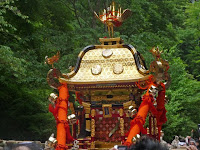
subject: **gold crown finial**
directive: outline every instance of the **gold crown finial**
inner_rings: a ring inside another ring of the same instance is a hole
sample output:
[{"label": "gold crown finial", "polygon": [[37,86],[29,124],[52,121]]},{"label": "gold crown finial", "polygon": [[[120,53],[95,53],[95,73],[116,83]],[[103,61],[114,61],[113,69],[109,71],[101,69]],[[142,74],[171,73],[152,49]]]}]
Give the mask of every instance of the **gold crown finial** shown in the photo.
[{"label": "gold crown finial", "polygon": [[122,10],[120,6],[117,10],[116,12],[115,4],[114,0],[111,5],[106,9],[104,9],[102,14],[99,13],[99,16],[95,11],[94,13],[97,18],[103,23],[107,25],[109,34],[109,37],[113,37],[114,34],[113,27],[117,27],[121,26],[123,21],[128,18],[131,14],[132,13],[131,10],[127,9],[124,10],[122,14]]}]

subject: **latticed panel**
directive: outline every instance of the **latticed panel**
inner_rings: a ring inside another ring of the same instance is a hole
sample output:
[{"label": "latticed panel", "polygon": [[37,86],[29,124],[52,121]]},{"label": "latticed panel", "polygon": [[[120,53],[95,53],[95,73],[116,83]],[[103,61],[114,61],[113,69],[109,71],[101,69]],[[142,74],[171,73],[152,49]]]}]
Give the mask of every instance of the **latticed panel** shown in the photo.
[{"label": "latticed panel", "polygon": [[[96,120],[96,126],[95,130],[96,130],[95,136],[95,140],[99,141],[112,142],[120,142],[122,141],[121,136],[120,125],[117,129],[110,138],[109,135],[109,133],[115,128],[118,123],[119,122],[118,117],[113,117],[109,118],[103,118],[100,120]],[[125,133],[128,132],[130,125],[130,119],[128,118],[124,118],[124,125]]]}]

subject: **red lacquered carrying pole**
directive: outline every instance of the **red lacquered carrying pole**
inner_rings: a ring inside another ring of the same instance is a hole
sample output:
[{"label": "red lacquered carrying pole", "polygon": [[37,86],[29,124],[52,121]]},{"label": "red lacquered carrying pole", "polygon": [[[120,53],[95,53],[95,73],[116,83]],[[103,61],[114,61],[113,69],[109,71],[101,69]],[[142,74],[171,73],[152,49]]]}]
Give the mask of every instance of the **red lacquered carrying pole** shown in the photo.
[{"label": "red lacquered carrying pole", "polygon": [[65,150],[66,148],[66,127],[67,119],[66,121],[67,117],[67,110],[68,106],[67,105],[69,96],[68,89],[66,84],[61,84],[63,85],[58,88],[59,92],[59,101],[58,116],[57,133],[57,141],[58,141],[56,150]]}]

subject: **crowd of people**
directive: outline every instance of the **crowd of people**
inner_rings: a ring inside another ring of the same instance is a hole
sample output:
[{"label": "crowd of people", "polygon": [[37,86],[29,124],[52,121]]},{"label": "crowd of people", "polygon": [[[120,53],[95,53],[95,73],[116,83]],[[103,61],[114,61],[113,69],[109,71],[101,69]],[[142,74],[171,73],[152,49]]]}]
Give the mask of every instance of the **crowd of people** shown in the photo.
[{"label": "crowd of people", "polygon": [[198,139],[194,139],[190,136],[185,137],[185,138],[181,136],[175,136],[175,137],[171,144],[166,142],[162,139],[162,136],[160,141],[156,141],[156,140],[151,138],[147,136],[144,136],[140,138],[136,143],[129,147],[123,146],[115,146],[109,150],[176,150],[174,149],[181,150],[200,150],[200,138]]},{"label": "crowd of people", "polygon": [[137,142],[129,147],[125,146],[115,146],[109,150],[169,150],[169,148],[165,145],[160,143],[154,139],[151,138],[147,136],[143,136],[138,140],[137,141]]},{"label": "crowd of people", "polygon": [[171,146],[172,149],[179,149],[180,147],[184,147],[189,150],[200,150],[200,137],[199,139],[197,138],[194,139],[193,137],[189,136],[185,137],[185,138],[181,136],[180,137],[176,136],[175,135],[175,139],[172,141]]},{"label": "crowd of people", "polygon": [[[141,136],[141,137],[137,139],[136,143],[135,143],[129,147],[125,146],[117,146],[117,145],[110,149],[111,150],[200,150],[200,137],[195,139],[193,135],[184,137],[180,136],[175,136],[174,140],[169,144],[163,140],[164,133],[162,132],[160,139],[160,141],[154,139],[148,136]],[[40,144],[39,146],[37,143],[31,142],[27,142],[23,143],[10,145],[6,145],[8,146],[4,147],[5,150],[43,150],[43,149]]]}]

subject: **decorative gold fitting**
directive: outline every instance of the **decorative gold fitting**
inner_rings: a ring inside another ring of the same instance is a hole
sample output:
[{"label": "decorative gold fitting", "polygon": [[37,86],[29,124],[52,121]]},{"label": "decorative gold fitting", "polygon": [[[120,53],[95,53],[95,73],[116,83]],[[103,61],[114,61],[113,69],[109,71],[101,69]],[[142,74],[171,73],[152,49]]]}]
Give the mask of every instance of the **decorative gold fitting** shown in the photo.
[{"label": "decorative gold fitting", "polygon": [[136,139],[137,138],[133,137],[132,142],[135,143],[136,143]]},{"label": "decorative gold fitting", "polygon": [[91,119],[91,137],[94,137],[95,135],[95,120],[93,119]]},{"label": "decorative gold fitting", "polygon": [[100,65],[95,65],[97,66],[93,66],[91,69],[91,71],[93,75],[97,75],[101,73],[102,69]]},{"label": "decorative gold fitting", "polygon": [[47,147],[52,148],[54,148],[57,143],[57,141],[55,137],[54,139],[54,134],[52,133],[47,142]]},{"label": "decorative gold fitting", "polygon": [[120,107],[119,112],[120,117],[122,117],[124,113],[123,109],[121,108]]},{"label": "decorative gold fitting", "polygon": [[95,142],[91,142],[91,149],[94,149],[95,147]]},{"label": "decorative gold fitting", "polygon": [[141,136],[138,134],[137,133],[135,137],[133,137],[132,142],[135,143],[136,143],[137,140],[139,140]]},{"label": "decorative gold fitting", "polygon": [[51,137],[50,136],[49,141],[54,144],[58,142],[57,141],[54,137]]},{"label": "decorative gold fitting", "polygon": [[149,131],[149,127],[147,127],[147,134],[148,136],[150,132]]},{"label": "decorative gold fitting", "polygon": [[121,136],[124,136],[124,119],[122,118],[120,118],[120,124]]},{"label": "decorative gold fitting", "polygon": [[137,109],[134,108],[134,106],[129,106],[129,110],[128,111],[129,117],[131,117],[136,114],[137,114]]},{"label": "decorative gold fitting", "polygon": [[68,116],[67,119],[67,120],[71,126],[72,125],[75,124],[77,120],[75,114],[72,114]]},{"label": "decorative gold fitting", "polygon": [[[123,103],[123,108],[125,109],[129,109],[130,106],[134,103],[136,102],[130,101]],[[133,108],[135,106],[134,104]],[[129,99],[129,96],[128,97]]]},{"label": "decorative gold fitting", "polygon": [[53,93],[52,92],[49,96],[49,100],[50,99],[56,100],[58,98],[57,94]]},{"label": "decorative gold fitting", "polygon": [[58,95],[54,93],[51,93],[48,98],[49,102],[53,104],[55,104],[56,101],[58,97]]},{"label": "decorative gold fitting", "polygon": [[158,134],[158,127],[156,127],[155,135],[156,134]]},{"label": "decorative gold fitting", "polygon": [[112,49],[106,49],[102,51],[102,56],[106,58],[107,58],[111,57],[113,53]]}]

